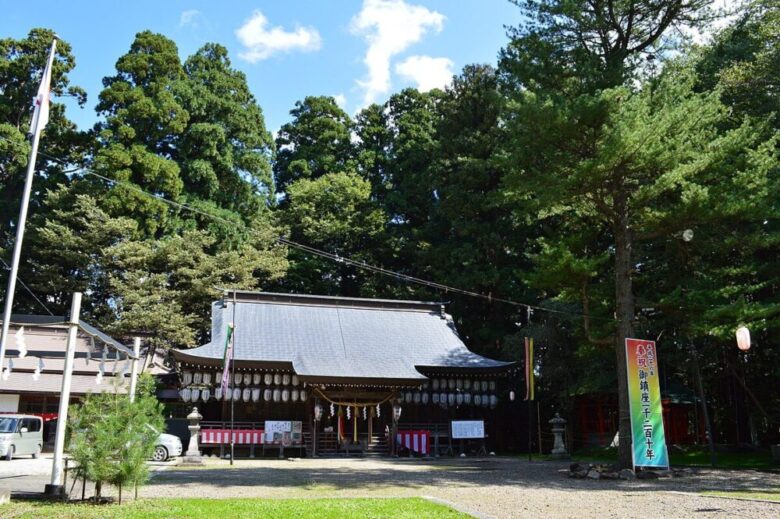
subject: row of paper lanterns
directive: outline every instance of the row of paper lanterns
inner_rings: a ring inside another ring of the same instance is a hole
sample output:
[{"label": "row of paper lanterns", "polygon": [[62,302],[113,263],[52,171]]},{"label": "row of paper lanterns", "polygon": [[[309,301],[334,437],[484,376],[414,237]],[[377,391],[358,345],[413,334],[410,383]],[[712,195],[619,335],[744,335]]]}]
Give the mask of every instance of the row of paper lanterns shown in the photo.
[{"label": "row of paper lanterns", "polygon": [[429,386],[433,391],[444,390],[472,390],[476,392],[483,391],[481,392],[496,391],[496,380],[475,380],[459,378],[455,379],[451,378],[449,379],[443,378],[439,379],[435,378],[430,381],[430,383],[426,382],[423,386],[426,390]]},{"label": "row of paper lanterns", "polygon": [[485,407],[496,407],[498,400],[497,395],[462,393],[434,393],[430,394],[426,392],[407,392],[401,394],[400,401],[412,404],[419,404],[426,405],[430,403],[434,405],[449,406],[471,405]]},{"label": "row of paper lanterns", "polygon": [[212,397],[216,400],[235,401],[243,400],[245,402],[258,402],[262,399],[266,402],[305,402],[308,396],[305,390],[291,389],[279,389],[243,388],[229,388],[223,392],[222,388],[218,387],[212,392],[209,388],[201,389],[200,388],[182,388],[179,394],[181,398],[184,402],[197,402],[200,400],[207,403]]},{"label": "row of paper lanterns", "polygon": [[[243,385],[247,386],[252,385],[257,386],[262,384],[267,385],[286,385],[298,386],[300,382],[297,375],[292,375],[288,373],[264,373],[235,373],[232,378],[235,385]],[[188,371],[182,371],[182,386],[197,385],[208,385],[219,382],[221,378],[221,374],[212,374],[212,372]]]}]

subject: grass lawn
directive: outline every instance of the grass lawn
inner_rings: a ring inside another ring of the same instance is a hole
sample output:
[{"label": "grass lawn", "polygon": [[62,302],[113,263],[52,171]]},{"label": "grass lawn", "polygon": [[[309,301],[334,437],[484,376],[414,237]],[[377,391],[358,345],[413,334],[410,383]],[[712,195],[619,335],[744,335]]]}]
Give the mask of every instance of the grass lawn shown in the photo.
[{"label": "grass lawn", "polygon": [[[730,469],[779,469],[779,465],[773,463],[770,449],[752,450],[747,450],[739,452],[729,451],[716,447],[717,462],[716,467]],[[670,461],[672,466],[710,467],[710,455],[707,447],[687,446],[683,448],[670,447]],[[581,461],[611,463],[617,461],[617,448],[592,448],[575,452],[572,457],[576,460]]]},{"label": "grass lawn", "polygon": [[122,505],[56,504],[17,501],[0,506],[0,517],[20,519],[47,518],[98,518],[102,519],[147,518],[208,518],[221,517],[226,519],[263,517],[284,518],[296,518],[341,519],[347,517],[374,518],[464,518],[468,516],[445,506],[420,498],[386,498],[380,499],[207,499],[147,499],[128,502]]},{"label": "grass lawn", "polygon": [[780,502],[780,490],[775,491],[771,490],[771,491],[709,491],[703,492],[704,495],[728,498],[757,499]]}]

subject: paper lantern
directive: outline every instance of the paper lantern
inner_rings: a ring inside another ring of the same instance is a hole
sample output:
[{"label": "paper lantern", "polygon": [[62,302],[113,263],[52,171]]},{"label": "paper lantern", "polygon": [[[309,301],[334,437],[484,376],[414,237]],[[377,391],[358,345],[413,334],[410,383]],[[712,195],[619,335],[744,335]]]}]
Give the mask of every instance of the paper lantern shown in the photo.
[{"label": "paper lantern", "polygon": [[190,398],[191,394],[191,390],[189,388],[185,388],[180,391],[180,395],[181,399],[185,402],[188,402]]},{"label": "paper lantern", "polygon": [[210,385],[212,380],[212,373],[210,372],[204,372],[203,375],[203,383],[207,385]]},{"label": "paper lantern", "polygon": [[434,404],[438,404],[439,402],[439,394],[437,393],[433,393],[432,396],[432,403]]},{"label": "paper lantern", "polygon": [[420,404],[421,402],[421,393],[418,392],[414,394],[414,403],[416,404]]},{"label": "paper lantern", "polygon": [[273,380],[273,378],[272,374],[268,373],[267,372],[264,376],[264,383],[267,385],[271,385]]},{"label": "paper lantern", "polygon": [[481,404],[481,395],[477,394],[475,395],[474,396],[474,405],[476,406],[480,406]]},{"label": "paper lantern", "polygon": [[190,398],[192,402],[196,402],[199,400],[200,396],[200,390],[198,389],[193,389],[191,393]]},{"label": "paper lantern", "polygon": [[491,391],[495,391],[496,387],[496,383],[495,380],[491,380],[489,383],[489,390]]},{"label": "paper lantern", "polygon": [[193,375],[192,372],[188,371],[184,371],[182,374],[182,382],[184,386],[187,386],[191,384]]},{"label": "paper lantern", "polygon": [[446,406],[447,402],[447,394],[445,393],[441,393],[440,396],[439,400],[442,405]]},{"label": "paper lantern", "polygon": [[260,384],[262,378],[260,373],[254,373],[252,377],[252,384],[256,386]]},{"label": "paper lantern", "polygon": [[210,391],[208,388],[201,390],[201,397],[203,401],[204,402],[208,402],[208,401],[210,397]]},{"label": "paper lantern", "polygon": [[483,408],[484,407],[486,407],[489,405],[490,401],[489,397],[487,394],[483,394],[481,399]]},{"label": "paper lantern", "polygon": [[455,394],[449,392],[447,400],[449,406],[451,406],[455,405],[456,399]]},{"label": "paper lantern", "polygon": [[250,385],[252,380],[252,374],[250,373],[245,373],[243,376],[243,384],[246,385]]},{"label": "paper lantern", "polygon": [[275,402],[279,402],[281,399],[281,390],[279,389],[274,389],[273,392],[273,401]]},{"label": "paper lantern", "polygon": [[305,402],[307,399],[307,392],[303,390],[301,390],[299,394],[299,398],[301,402]]},{"label": "paper lantern", "polygon": [[235,385],[240,385],[243,379],[243,377],[241,373],[235,373],[233,378],[234,384]]},{"label": "paper lantern", "polygon": [[299,384],[299,379],[297,375],[292,375],[291,380],[292,385],[294,386],[298,386]]},{"label": "paper lantern", "polygon": [[509,393],[509,397],[510,401],[514,401],[515,399],[515,393],[514,391],[510,391]]},{"label": "paper lantern", "polygon": [[251,389],[247,388],[244,388],[242,392],[242,399],[244,402],[248,402],[250,400],[251,396]]},{"label": "paper lantern", "polygon": [[439,386],[440,390],[445,390],[447,387],[447,380],[446,378],[442,378],[439,382]]},{"label": "paper lantern", "polygon": [[462,393],[458,393],[456,396],[456,404],[458,405],[462,405],[463,403],[463,395]]},{"label": "paper lantern", "polygon": [[457,379],[456,380],[456,388],[460,390],[461,389],[463,388],[463,379],[459,379],[461,378]]},{"label": "paper lantern", "polygon": [[259,401],[261,396],[261,391],[260,389],[255,387],[251,389],[251,399],[253,403],[255,403]]},{"label": "paper lantern", "polygon": [[463,395],[464,403],[467,405],[471,405],[472,403],[472,396],[470,393],[466,393]]},{"label": "paper lantern", "polygon": [[274,373],[274,378],[273,380],[275,385],[280,385],[282,381],[282,375],[278,373],[276,373],[275,375]]},{"label": "paper lantern", "polygon": [[270,389],[265,389],[263,393],[263,397],[264,401],[268,402],[269,401],[272,399],[272,390]]},{"label": "paper lantern", "polygon": [[496,407],[498,402],[498,398],[497,395],[493,394],[494,395],[490,395],[490,404],[491,408],[495,408]]},{"label": "paper lantern", "polygon": [[398,399],[399,403],[403,403],[404,401],[404,393],[399,393]]},{"label": "paper lantern", "polygon": [[193,383],[198,385],[202,383],[203,373],[198,371],[193,374]]},{"label": "paper lantern", "polygon": [[291,380],[291,378],[289,374],[284,374],[282,378],[282,384],[285,385],[289,385]]},{"label": "paper lantern", "polygon": [[469,390],[471,389],[471,379],[468,379],[468,378],[464,380],[464,389]]},{"label": "paper lantern", "polygon": [[412,403],[413,401],[413,396],[411,392],[407,392],[405,396],[405,401],[409,403]]},{"label": "paper lantern", "polygon": [[421,400],[422,404],[426,405],[429,403],[430,397],[428,393],[426,392],[424,393],[422,393]]},{"label": "paper lantern", "polygon": [[237,388],[235,388],[233,389],[232,400],[234,401],[238,401],[241,397],[241,389]]},{"label": "paper lantern", "polygon": [[299,396],[299,390],[295,389],[294,388],[291,392],[290,397],[291,401],[295,402],[298,400]]},{"label": "paper lantern", "polygon": [[439,380],[437,379],[433,379],[431,384],[434,391],[437,391],[439,388]]},{"label": "paper lantern", "polygon": [[448,382],[448,387],[450,390],[454,390],[456,387],[456,380],[454,379],[449,379]]},{"label": "paper lantern", "polygon": [[751,339],[749,330],[746,327],[742,326],[737,329],[736,333],[736,337],[738,348],[742,351],[748,351],[751,346]]},{"label": "paper lantern", "polygon": [[222,400],[223,394],[221,386],[215,389],[215,399],[218,401]]},{"label": "paper lantern", "polygon": [[429,387],[429,382],[427,381],[425,381],[422,386],[423,389],[428,389]]},{"label": "paper lantern", "polygon": [[290,398],[290,393],[288,389],[284,389],[282,392],[281,397],[283,402],[288,402]]},{"label": "paper lantern", "polygon": [[488,383],[486,380],[482,380],[481,383],[481,390],[484,392],[488,391],[489,384]]}]

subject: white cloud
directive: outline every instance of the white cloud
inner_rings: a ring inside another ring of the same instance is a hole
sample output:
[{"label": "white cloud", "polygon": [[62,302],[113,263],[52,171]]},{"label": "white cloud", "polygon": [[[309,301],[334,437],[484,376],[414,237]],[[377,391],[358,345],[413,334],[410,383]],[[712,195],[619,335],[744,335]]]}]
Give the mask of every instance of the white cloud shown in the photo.
[{"label": "white cloud", "polygon": [[340,93],[334,96],[333,96],[335,101],[337,105],[343,109],[346,106],[347,100],[344,94]]},{"label": "white cloud", "polygon": [[389,92],[391,86],[390,75],[390,62],[392,57],[402,52],[415,43],[419,42],[428,30],[438,32],[442,30],[445,17],[441,14],[418,5],[411,5],[401,0],[364,0],[361,11],[351,20],[350,29],[353,34],[361,36],[367,41],[368,47],[364,60],[368,70],[366,79],[357,82],[364,91],[364,105],[374,103],[379,95]]},{"label": "white cloud", "polygon": [[235,31],[236,36],[246,49],[238,55],[251,63],[253,63],[266,59],[275,54],[294,51],[309,52],[319,50],[321,46],[321,38],[319,32],[314,27],[297,27],[291,31],[285,30],[282,26],[269,27],[268,19],[257,9],[247,21]]},{"label": "white cloud", "polygon": [[453,74],[453,68],[454,64],[452,60],[442,57],[435,58],[428,56],[423,55],[419,56],[411,56],[395,66],[395,72],[401,76],[415,82],[418,90],[422,92],[426,92],[436,88],[442,88],[451,82]]},{"label": "white cloud", "polygon": [[180,16],[179,26],[184,27],[189,26],[195,28],[199,28],[199,18],[202,17],[202,13],[196,9],[192,9],[183,11]]}]

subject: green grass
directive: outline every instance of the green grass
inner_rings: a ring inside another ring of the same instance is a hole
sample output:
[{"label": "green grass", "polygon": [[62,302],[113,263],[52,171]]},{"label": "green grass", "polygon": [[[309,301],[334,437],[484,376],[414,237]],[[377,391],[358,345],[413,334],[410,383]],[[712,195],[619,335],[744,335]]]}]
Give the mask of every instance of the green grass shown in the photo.
[{"label": "green grass", "polygon": [[52,518],[149,519],[166,518],[253,518],[257,517],[339,519],[349,517],[372,518],[464,518],[468,516],[445,506],[420,498],[385,498],[381,499],[219,499],[149,499],[130,501],[123,505],[55,504],[36,502],[14,502],[0,506],[0,516],[6,518],[23,519]]},{"label": "green grass", "polygon": [[703,492],[703,495],[714,496],[727,498],[756,499],[774,501],[780,502],[780,490],[774,491],[743,491],[707,491]]},{"label": "green grass", "polygon": [[[716,448],[717,462],[716,467],[730,469],[756,469],[763,470],[780,468],[777,464],[773,464],[770,449],[735,451],[720,448]],[[711,465],[708,447],[690,446],[684,447],[669,447],[671,466],[707,467]],[[617,448],[591,448],[575,452],[572,457],[578,461],[613,463],[617,461]]]}]

